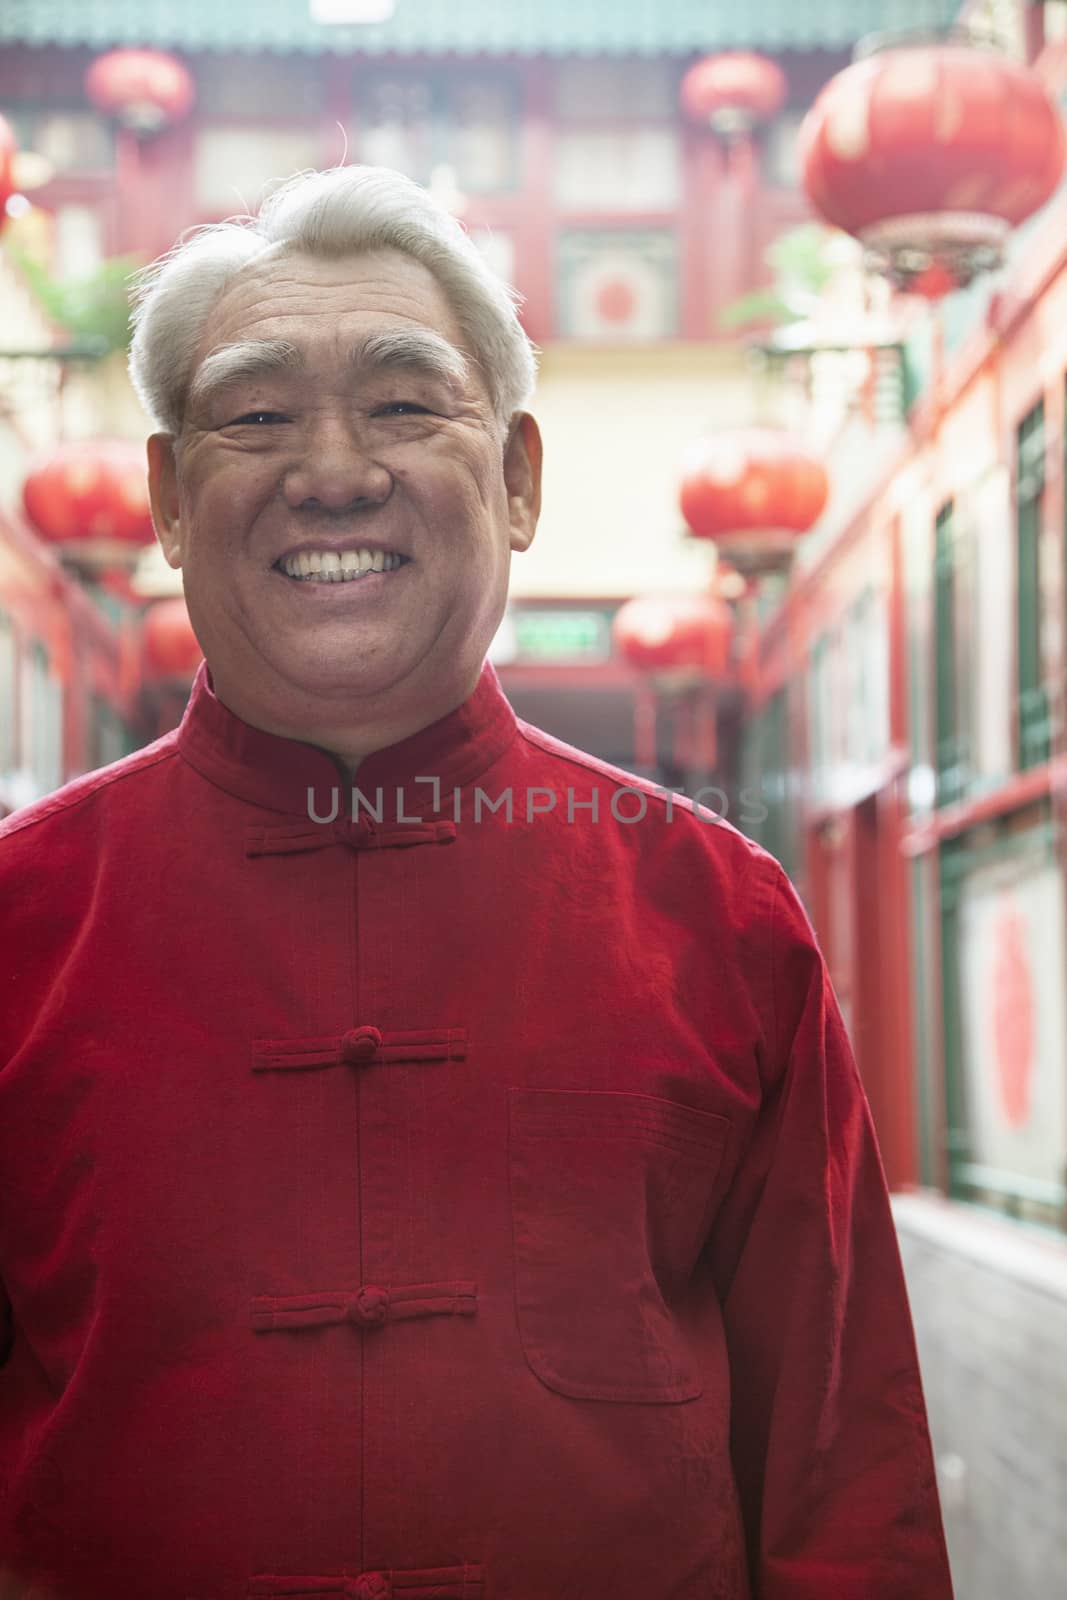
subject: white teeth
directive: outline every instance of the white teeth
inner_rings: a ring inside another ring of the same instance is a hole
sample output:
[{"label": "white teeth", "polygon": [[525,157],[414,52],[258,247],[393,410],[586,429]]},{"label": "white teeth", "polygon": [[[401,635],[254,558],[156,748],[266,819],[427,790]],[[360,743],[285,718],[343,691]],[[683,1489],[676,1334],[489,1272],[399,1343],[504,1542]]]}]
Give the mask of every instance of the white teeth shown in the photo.
[{"label": "white teeth", "polygon": [[362,549],[341,552],[331,551],[294,553],[279,564],[288,577],[328,583],[352,581],[368,572],[394,571],[402,565],[400,554]]}]

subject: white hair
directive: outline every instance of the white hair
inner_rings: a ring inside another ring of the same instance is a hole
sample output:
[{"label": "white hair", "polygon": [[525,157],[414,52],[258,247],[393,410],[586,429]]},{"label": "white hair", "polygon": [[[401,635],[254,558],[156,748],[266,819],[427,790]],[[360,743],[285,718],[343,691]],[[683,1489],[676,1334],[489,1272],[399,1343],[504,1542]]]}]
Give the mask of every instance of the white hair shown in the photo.
[{"label": "white hair", "polygon": [[134,277],[133,339],[129,359],[131,382],[156,429],[180,436],[195,358],[208,317],[219,296],[243,269],[269,252],[331,257],[387,249],[402,251],[431,271],[450,303],[484,379],[501,439],[506,435],[512,415],[528,407],[536,380],[536,350],[518,320],[517,309],[523,297],[494,273],[459,222],[423,188],[393,168],[352,165],[296,174],[272,192],[256,213],[188,230],[171,250]]}]

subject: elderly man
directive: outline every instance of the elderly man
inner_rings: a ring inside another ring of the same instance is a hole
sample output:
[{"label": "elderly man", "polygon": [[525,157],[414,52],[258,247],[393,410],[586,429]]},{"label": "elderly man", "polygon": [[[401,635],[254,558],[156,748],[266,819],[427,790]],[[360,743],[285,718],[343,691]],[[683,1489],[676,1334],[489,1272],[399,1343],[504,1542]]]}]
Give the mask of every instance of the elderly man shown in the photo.
[{"label": "elderly man", "polygon": [[811,928],[778,864],[737,832],[517,721],[484,657],[505,605],[510,553],[528,547],[539,515],[541,444],[528,404],[536,368],[513,301],[457,224],[397,173],[353,167],[292,180],[253,219],[200,230],[154,270],[141,294],[131,371],[156,425],[148,453],[155,522],[206,656],[179,731],[14,816],[0,830],[0,1268],[8,1309],[0,1392],[0,1555],[11,1584],[73,1600],[209,1600],[325,1596],[468,1600],[948,1600],[950,1585],[905,1287],[869,1112]]}]

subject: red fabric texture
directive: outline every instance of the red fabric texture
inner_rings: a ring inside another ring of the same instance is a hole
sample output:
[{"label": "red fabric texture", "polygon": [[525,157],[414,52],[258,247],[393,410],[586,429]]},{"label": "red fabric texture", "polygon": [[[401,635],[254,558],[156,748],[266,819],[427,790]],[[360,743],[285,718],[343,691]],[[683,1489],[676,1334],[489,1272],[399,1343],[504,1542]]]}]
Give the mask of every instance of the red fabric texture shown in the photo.
[{"label": "red fabric texture", "polygon": [[[14,816],[0,827],[0,1267],[10,1347],[0,1371],[0,1566],[10,1583],[69,1600],[234,1600],[248,1595],[447,1596],[475,1600],[949,1600],[951,1589],[905,1284],[870,1115],[822,959],[797,898],[778,865],[751,841],[515,720],[488,665],[471,700],[437,724],[362,763],[356,782],[368,801],[383,786],[384,818],[346,816],[349,786],[325,752],[246,727],[220,705],[202,668],[180,731]],[[474,787],[515,804],[473,816]],[[340,787],[340,818],[309,821],[308,786],[321,816]]]}]

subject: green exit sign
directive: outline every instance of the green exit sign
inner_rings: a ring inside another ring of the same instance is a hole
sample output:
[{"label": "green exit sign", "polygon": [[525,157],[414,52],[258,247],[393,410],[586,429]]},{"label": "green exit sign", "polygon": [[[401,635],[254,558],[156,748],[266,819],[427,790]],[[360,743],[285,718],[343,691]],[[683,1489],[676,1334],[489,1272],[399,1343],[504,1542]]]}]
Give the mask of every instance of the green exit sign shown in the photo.
[{"label": "green exit sign", "polygon": [[559,610],[516,610],[512,617],[515,631],[516,661],[563,663],[589,663],[606,661],[611,655],[610,620],[602,611]]}]

